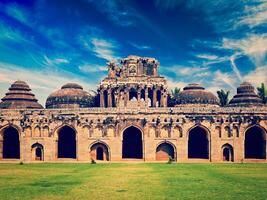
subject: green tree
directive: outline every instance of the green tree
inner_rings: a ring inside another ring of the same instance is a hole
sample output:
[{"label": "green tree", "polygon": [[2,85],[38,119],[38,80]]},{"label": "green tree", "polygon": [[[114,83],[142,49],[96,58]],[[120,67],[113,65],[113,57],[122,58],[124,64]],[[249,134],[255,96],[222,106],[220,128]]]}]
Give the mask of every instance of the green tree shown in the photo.
[{"label": "green tree", "polygon": [[89,90],[89,92],[91,95],[91,101],[92,105],[90,106],[97,107],[99,106],[99,96],[97,92],[93,90]]},{"label": "green tree", "polygon": [[171,93],[169,97],[169,102],[168,103],[170,107],[171,105],[171,107],[175,105],[177,102],[180,92],[180,88],[175,87],[172,91],[171,89]]},{"label": "green tree", "polygon": [[258,94],[263,101],[264,105],[265,104],[267,103],[267,87],[266,89],[264,82],[263,84],[262,82],[260,87],[257,87],[258,93]]},{"label": "green tree", "polygon": [[229,97],[230,91],[225,91],[221,89],[220,91],[217,91],[217,93],[220,103],[221,106],[226,106],[227,105],[229,101]]}]

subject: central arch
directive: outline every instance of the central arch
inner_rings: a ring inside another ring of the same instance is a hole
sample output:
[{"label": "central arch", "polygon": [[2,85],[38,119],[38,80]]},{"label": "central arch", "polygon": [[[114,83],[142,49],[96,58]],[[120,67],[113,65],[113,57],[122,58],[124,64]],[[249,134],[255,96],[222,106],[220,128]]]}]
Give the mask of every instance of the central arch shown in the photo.
[{"label": "central arch", "polygon": [[18,130],[11,126],[4,129],[3,136],[3,158],[6,159],[20,159],[20,146],[19,135]]},{"label": "central arch", "polygon": [[189,131],[188,140],[188,158],[192,158],[207,159],[209,158],[209,145],[208,134],[206,130],[202,127],[198,126],[196,126]]},{"label": "central arch", "polygon": [[142,159],[143,157],[143,150],[142,137],[142,133],[140,129],[136,127],[132,126],[130,127],[129,127],[123,131],[122,151],[122,158],[127,158]]},{"label": "central arch", "polygon": [[32,145],[32,160],[41,161],[45,160],[44,159],[44,150],[43,145],[39,144],[40,143],[36,143]]},{"label": "central arch", "polygon": [[266,132],[263,128],[256,126],[254,126],[250,128],[245,132],[245,158],[252,159],[266,159]]},{"label": "central arch", "polygon": [[58,132],[58,158],[76,158],[76,133],[74,129],[68,126],[63,126]]},{"label": "central arch", "polygon": [[233,162],[234,160],[234,154],[232,145],[228,144],[224,144],[222,147],[222,160],[228,162]]},{"label": "central arch", "polygon": [[165,142],[164,142],[160,144],[159,144],[156,149],[156,160],[159,161],[167,161],[171,159],[174,160],[176,160],[175,151],[175,149],[173,145],[169,143]]},{"label": "central arch", "polygon": [[109,151],[109,146],[108,148],[107,144],[101,142],[97,142],[92,145],[90,149],[90,153],[91,159],[95,160],[99,160],[108,161],[110,160]]}]

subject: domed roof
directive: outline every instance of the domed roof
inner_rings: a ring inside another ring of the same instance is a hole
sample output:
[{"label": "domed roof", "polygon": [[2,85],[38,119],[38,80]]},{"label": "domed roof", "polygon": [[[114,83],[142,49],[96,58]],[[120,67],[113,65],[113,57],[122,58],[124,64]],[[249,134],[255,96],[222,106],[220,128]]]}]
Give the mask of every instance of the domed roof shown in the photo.
[{"label": "domed roof", "polygon": [[248,82],[244,82],[240,84],[240,85],[237,89],[237,94],[230,100],[229,105],[232,106],[256,106],[263,105],[262,99],[255,93],[255,90],[253,86]]},{"label": "domed roof", "polygon": [[29,108],[40,109],[44,108],[39,104],[37,99],[36,99],[34,94],[31,91],[30,93],[31,90],[29,86],[26,82],[18,80],[13,83],[6,94],[6,96],[2,98],[2,102],[0,104],[0,108],[7,109],[24,109]]},{"label": "domed roof", "polygon": [[205,88],[198,84],[194,83],[192,83],[183,88],[183,90],[184,91],[180,92],[178,99],[178,104],[200,104],[215,105],[219,105],[218,99],[214,94],[210,92],[205,90]]},{"label": "domed roof", "polygon": [[46,108],[76,108],[91,107],[93,104],[93,97],[87,92],[83,90],[83,87],[75,83],[68,83],[64,85],[63,85],[60,90],[58,90],[49,95],[46,102]]}]

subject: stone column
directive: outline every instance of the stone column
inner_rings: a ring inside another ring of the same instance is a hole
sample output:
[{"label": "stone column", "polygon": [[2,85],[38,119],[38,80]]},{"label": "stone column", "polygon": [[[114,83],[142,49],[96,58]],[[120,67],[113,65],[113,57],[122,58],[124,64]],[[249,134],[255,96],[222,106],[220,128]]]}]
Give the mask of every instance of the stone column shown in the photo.
[{"label": "stone column", "polygon": [[145,90],[145,100],[148,101],[148,86]]},{"label": "stone column", "polygon": [[112,98],[111,93],[112,95],[111,90],[110,88],[108,91],[108,106],[106,107],[112,107]]},{"label": "stone column", "polygon": [[104,103],[104,95],[102,89],[100,92],[100,107],[104,107],[105,106]]},{"label": "stone column", "polygon": [[155,87],[153,90],[153,103],[152,107],[156,107],[157,99],[157,90]]},{"label": "stone column", "polygon": [[124,106],[127,106],[127,102],[129,101],[129,91],[127,90],[125,90],[124,95]]},{"label": "stone column", "polygon": [[137,100],[140,101],[141,97],[141,90],[140,88],[137,92]]}]

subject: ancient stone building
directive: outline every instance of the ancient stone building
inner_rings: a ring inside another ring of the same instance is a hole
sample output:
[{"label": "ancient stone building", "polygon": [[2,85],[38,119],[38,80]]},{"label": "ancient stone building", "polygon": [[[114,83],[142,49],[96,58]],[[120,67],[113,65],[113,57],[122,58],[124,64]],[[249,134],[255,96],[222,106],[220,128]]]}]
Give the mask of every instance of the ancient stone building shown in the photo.
[{"label": "ancient stone building", "polygon": [[254,88],[250,83],[244,82],[237,89],[237,93],[226,107],[220,107],[218,98],[199,84],[190,84],[183,89],[174,107],[168,107],[168,91],[166,87],[166,79],[158,74],[159,62],[152,58],[145,58],[134,56],[129,56],[121,61],[120,65],[113,63],[108,63],[108,77],[102,80],[98,88],[98,94],[96,99],[86,91],[80,85],[72,83],[65,84],[61,89],[49,95],[46,102],[46,108],[42,107],[30,91],[30,87],[24,81],[16,81],[11,86],[0,104],[0,162],[22,161],[27,162],[88,162],[92,160],[103,161],[166,161],[170,158],[178,162],[266,162],[267,108],[255,92]]}]

